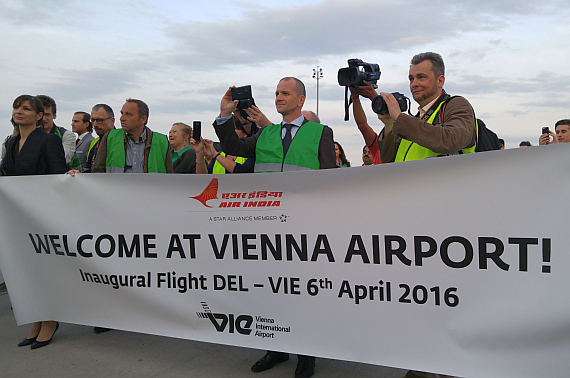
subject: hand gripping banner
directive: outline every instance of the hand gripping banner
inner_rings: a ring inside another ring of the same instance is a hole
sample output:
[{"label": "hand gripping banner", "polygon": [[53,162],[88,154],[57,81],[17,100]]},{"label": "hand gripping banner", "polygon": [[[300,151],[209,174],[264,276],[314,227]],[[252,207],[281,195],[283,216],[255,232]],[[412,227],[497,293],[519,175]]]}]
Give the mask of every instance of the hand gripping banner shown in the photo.
[{"label": "hand gripping banner", "polygon": [[570,188],[570,146],[556,145],[346,169],[284,173],[220,175],[92,174],[0,178],[0,262],[18,325],[45,319],[246,347],[274,350],[461,376],[506,377],[564,376],[570,369],[570,297],[566,292],[570,282],[570,261],[567,202],[549,200]]}]

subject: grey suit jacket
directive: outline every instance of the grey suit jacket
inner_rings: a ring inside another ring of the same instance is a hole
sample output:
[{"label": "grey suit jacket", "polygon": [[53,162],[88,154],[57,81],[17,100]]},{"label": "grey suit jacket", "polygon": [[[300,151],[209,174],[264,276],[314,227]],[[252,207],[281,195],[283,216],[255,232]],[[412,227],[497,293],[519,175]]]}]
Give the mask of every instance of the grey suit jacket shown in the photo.
[{"label": "grey suit jacket", "polygon": [[88,168],[87,160],[87,156],[90,144],[95,139],[90,132],[76,145],[76,153],[80,161],[81,165],[81,169],[82,171]]}]

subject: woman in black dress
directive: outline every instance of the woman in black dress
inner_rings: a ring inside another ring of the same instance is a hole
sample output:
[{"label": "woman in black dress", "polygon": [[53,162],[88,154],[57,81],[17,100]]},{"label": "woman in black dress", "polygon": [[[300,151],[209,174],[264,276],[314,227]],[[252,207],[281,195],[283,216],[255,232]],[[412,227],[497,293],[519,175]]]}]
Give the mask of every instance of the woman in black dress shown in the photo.
[{"label": "woman in black dress", "polygon": [[[6,143],[6,155],[0,164],[0,174],[10,176],[66,173],[67,169],[63,147],[61,141],[56,135],[45,133],[38,126],[42,124],[43,110],[42,102],[34,96],[22,95],[15,99],[13,106],[13,122],[18,125],[19,134],[10,138]],[[28,336],[17,345],[24,346],[31,345],[31,350],[48,345],[59,325],[57,321],[43,321],[34,323]]]}]

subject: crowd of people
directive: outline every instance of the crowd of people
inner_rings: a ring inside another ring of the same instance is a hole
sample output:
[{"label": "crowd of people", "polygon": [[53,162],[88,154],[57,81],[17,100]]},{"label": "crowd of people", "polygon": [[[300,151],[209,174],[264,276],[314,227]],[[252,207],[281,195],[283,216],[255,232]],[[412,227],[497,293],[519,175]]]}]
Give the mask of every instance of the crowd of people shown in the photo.
[{"label": "crowd of people", "polygon": [[[351,167],[340,143],[334,141],[332,128],[321,124],[316,113],[302,110],[306,96],[304,83],[293,77],[283,77],[276,86],[275,106],[283,121],[273,125],[255,104],[246,109],[238,109],[238,100],[232,99],[230,86],[221,99],[219,116],[212,123],[220,142],[202,138],[193,139],[193,127],[181,122],[173,124],[168,136],[153,131],[148,127],[149,109],[146,103],[137,99],[127,99],[120,111],[120,128],[115,128],[115,113],[108,104],[95,104],[90,113],[79,111],[73,115],[70,131],[56,125],[56,104],[52,97],[23,95],[14,100],[12,117],[13,133],[4,141],[0,171],[2,175],[31,175],[68,173],[74,176],[79,173],[151,173],[216,174],[278,172]],[[478,125],[473,108],[465,97],[448,95],[443,88],[445,81],[445,66],[439,54],[429,52],[416,55],[411,61],[408,79],[412,96],[419,106],[417,116],[403,113],[393,94],[379,93],[368,83],[350,88],[355,122],[363,137],[362,166],[476,152],[478,141]],[[55,320],[34,323],[28,335],[17,345],[35,349],[48,345],[60,325]],[[388,113],[377,116],[384,127],[378,133],[369,125],[360,98],[373,99],[381,95],[388,108]],[[538,137],[540,145],[570,142],[570,120],[561,120],[555,124],[555,133],[551,131]],[[277,351],[269,351],[250,368],[255,372],[267,370],[289,358],[288,354]],[[315,357],[300,355],[295,374],[296,378],[307,378],[315,373]],[[441,377],[437,374],[410,371],[405,378]],[[96,326],[95,333],[110,331]]]}]

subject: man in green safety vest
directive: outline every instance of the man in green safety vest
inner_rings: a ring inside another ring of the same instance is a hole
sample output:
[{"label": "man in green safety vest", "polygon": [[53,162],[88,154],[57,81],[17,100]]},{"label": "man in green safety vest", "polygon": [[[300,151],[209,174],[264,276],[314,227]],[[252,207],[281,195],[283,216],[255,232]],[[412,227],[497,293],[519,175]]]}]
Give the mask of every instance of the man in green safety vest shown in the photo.
[{"label": "man in green safety vest", "polygon": [[475,152],[477,133],[476,119],[472,106],[465,98],[457,96],[450,97],[443,89],[445,78],[445,66],[442,58],[438,53],[426,52],[414,56],[411,62],[409,73],[410,90],[414,99],[419,105],[418,112],[415,117],[402,113],[398,103],[391,93],[380,93],[388,107],[390,118],[386,123],[383,138],[379,143],[382,162],[394,162],[424,159],[425,158]]},{"label": "man in green safety vest", "polygon": [[91,115],[91,120],[95,131],[98,137],[91,142],[88,148],[87,155],[87,167],[83,172],[90,173],[92,170],[102,137],[107,133],[115,128],[115,122],[114,113],[111,107],[106,104],[97,104],[92,108]]},{"label": "man in green safety vest", "polygon": [[146,126],[148,119],[149,112],[147,104],[140,100],[134,99],[127,99],[121,111],[121,129],[113,129],[102,137],[92,170],[93,173],[173,173],[172,159],[168,139],[165,135],[152,131]]},{"label": "man in green safety vest", "polygon": [[306,98],[305,86],[298,78],[287,77],[280,80],[275,93],[275,103],[277,111],[284,118],[281,123],[268,126],[260,130],[251,137],[239,139],[235,133],[233,121],[231,114],[237,108],[238,100],[232,101],[231,92],[231,86],[222,99],[220,115],[213,124],[219,138],[223,151],[232,155],[256,159],[255,164],[255,172],[274,172],[336,168],[332,129],[327,126],[307,120],[302,114],[302,108]]},{"label": "man in green safety vest", "polygon": [[[336,158],[334,146],[332,129],[319,123],[309,121],[303,116],[302,111],[306,95],[305,86],[298,78],[286,77],[279,81],[275,94],[275,105],[278,113],[282,114],[283,120],[280,124],[270,125],[261,129],[257,133],[250,137],[239,139],[234,130],[232,112],[237,108],[238,100],[232,101],[231,92],[231,86],[222,98],[220,115],[213,124],[219,138],[223,151],[232,155],[250,158],[255,158],[255,172],[277,172],[336,168]],[[289,353],[270,351],[252,366],[251,371],[260,372],[270,369],[277,364],[289,360]],[[299,355],[295,374],[295,378],[308,378],[314,374],[315,362],[315,357]]]}]

